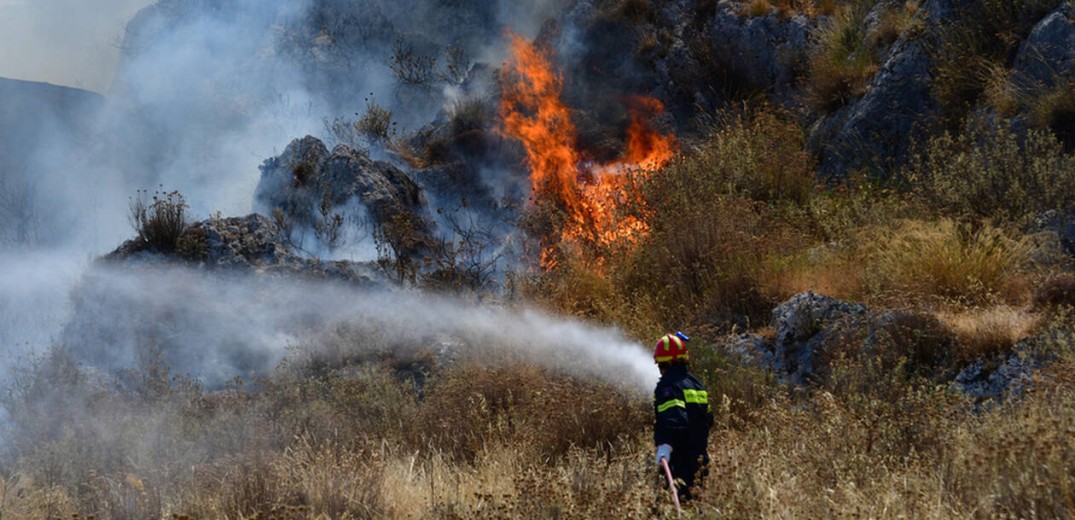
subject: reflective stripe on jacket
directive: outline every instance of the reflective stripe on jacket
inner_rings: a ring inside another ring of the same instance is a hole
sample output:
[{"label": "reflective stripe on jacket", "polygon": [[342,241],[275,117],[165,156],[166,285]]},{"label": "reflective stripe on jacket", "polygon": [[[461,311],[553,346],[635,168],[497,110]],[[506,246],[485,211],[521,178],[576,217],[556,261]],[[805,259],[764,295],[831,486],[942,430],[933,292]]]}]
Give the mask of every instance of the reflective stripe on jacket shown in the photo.
[{"label": "reflective stripe on jacket", "polygon": [[707,391],[699,381],[688,372],[685,365],[673,365],[661,378],[655,389],[654,408],[655,412],[654,439],[655,445],[668,444],[673,447],[673,453],[680,451],[682,455],[704,455],[707,447],[708,432],[714,423]]}]

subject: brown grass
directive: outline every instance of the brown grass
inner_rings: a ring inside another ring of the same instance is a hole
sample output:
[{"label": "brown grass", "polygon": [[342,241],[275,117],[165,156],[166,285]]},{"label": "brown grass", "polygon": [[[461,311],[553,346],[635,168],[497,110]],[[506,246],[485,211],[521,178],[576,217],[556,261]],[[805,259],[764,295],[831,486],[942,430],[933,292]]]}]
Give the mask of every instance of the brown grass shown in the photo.
[{"label": "brown grass", "polygon": [[1010,238],[998,228],[984,227],[977,230],[959,225],[949,219],[935,222],[907,221],[892,229],[877,230],[871,239],[872,277],[878,291],[891,290],[973,303],[996,300],[1011,301],[1020,297],[1022,285],[1017,283],[1015,276],[1027,258],[1029,247],[1025,240]]},{"label": "brown grass", "polygon": [[834,14],[820,35],[817,48],[810,60],[806,81],[808,103],[824,111],[833,111],[864,94],[878,67],[874,54],[866,45],[866,33],[863,21],[870,5],[860,3],[853,3],[844,6]]},{"label": "brown grass", "polygon": [[[437,371],[418,399],[414,387],[386,364],[367,362],[311,372],[296,362],[254,387],[207,392],[156,372],[153,393],[98,387],[92,380],[73,378],[61,391],[62,396],[92,395],[98,406],[113,411],[104,423],[88,423],[79,412],[86,402],[52,397],[50,410],[73,435],[58,441],[46,434],[20,440],[0,478],[0,514],[18,518],[195,518],[355,519],[360,518],[648,518],[674,515],[667,492],[658,487],[649,438],[650,399],[604,385],[558,376],[533,366],[505,360],[486,365],[467,362]],[[1043,375],[1041,389],[995,410],[974,413],[959,396],[922,380],[897,360],[935,343],[919,334],[929,316],[908,314],[872,344],[892,351],[894,363],[877,356],[834,357],[828,386],[798,394],[776,387],[762,373],[728,364],[699,344],[694,368],[710,389],[718,424],[710,439],[713,462],[709,476],[684,518],[914,517],[957,518],[1016,515],[1032,509],[1054,517],[1069,517],[1075,457],[1068,440],[1075,431],[1075,380],[1069,376],[1075,347],[1064,321],[1052,322],[1049,336],[1062,360]],[[944,315],[951,328],[975,331],[974,324],[998,323],[1018,337],[1032,325],[1014,309]],[[62,356],[27,372],[28,376],[68,373]],[[70,472],[45,463],[50,453],[55,461],[90,469]],[[41,419],[15,414],[12,425],[21,429]],[[110,436],[90,434],[105,423]]]},{"label": "brown grass", "polygon": [[1037,310],[1045,310],[1063,306],[1075,306],[1075,275],[1068,273],[1063,273],[1051,276],[1035,289],[1032,300],[1033,308]]},{"label": "brown grass", "polygon": [[1039,326],[1040,316],[1005,305],[975,308],[958,312],[941,312],[938,317],[955,333],[957,344],[956,353],[959,360],[966,362],[1000,353],[1009,352],[1017,341],[1028,337]]}]

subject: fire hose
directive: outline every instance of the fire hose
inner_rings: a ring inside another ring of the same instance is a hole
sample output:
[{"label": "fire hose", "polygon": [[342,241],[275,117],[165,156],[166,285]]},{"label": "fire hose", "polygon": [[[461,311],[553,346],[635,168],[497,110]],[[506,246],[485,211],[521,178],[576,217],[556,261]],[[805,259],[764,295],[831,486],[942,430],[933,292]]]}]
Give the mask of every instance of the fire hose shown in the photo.
[{"label": "fire hose", "polygon": [[669,488],[671,491],[673,499],[677,509],[677,514],[681,514],[681,507],[676,486],[666,458],[662,457],[660,460],[668,481]]}]

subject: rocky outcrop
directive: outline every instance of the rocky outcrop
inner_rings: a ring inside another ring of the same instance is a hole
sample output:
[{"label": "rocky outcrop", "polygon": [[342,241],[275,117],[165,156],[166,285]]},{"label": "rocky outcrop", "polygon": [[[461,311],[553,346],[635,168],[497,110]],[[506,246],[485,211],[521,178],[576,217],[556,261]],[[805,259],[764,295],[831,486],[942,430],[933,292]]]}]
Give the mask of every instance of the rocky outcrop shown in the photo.
[{"label": "rocky outcrop", "polygon": [[1034,374],[1047,363],[1047,359],[1032,354],[1025,349],[1017,349],[1017,351],[993,360],[980,360],[973,362],[957,374],[952,383],[952,387],[964,393],[980,406],[999,402],[1022,395],[1033,383]]},{"label": "rocky outcrop", "polygon": [[217,270],[248,274],[288,276],[298,278],[331,280],[373,286],[384,280],[379,271],[369,264],[340,261],[325,261],[296,255],[287,235],[275,222],[260,214],[252,214],[245,217],[210,219],[192,224],[179,239],[175,252],[165,254],[149,249],[138,239],[129,240],[103,258],[106,263],[164,264],[177,263],[201,267],[211,271]]},{"label": "rocky outcrop", "polygon": [[805,384],[813,381],[817,377],[819,353],[845,319],[866,315],[868,309],[864,306],[841,301],[827,296],[807,292],[795,296],[777,307],[772,312],[771,327],[776,331],[772,352],[772,367],[781,380],[797,384]]},{"label": "rocky outcrop", "polygon": [[721,2],[705,33],[713,56],[723,58],[729,75],[748,85],[764,91],[772,98],[782,102],[790,101],[794,94],[793,87],[798,77],[803,73],[812,43],[812,33],[816,28],[816,21],[799,14],[786,19],[774,12],[764,16],[740,16],[738,7],[729,2]]},{"label": "rocky outcrop", "polygon": [[823,353],[836,340],[857,327],[865,327],[868,310],[865,306],[846,302],[811,292],[804,292],[793,297],[773,309],[770,325],[775,334],[770,338],[752,334],[740,334],[726,341],[722,350],[746,366],[753,366],[772,371],[779,381],[796,385],[806,385],[819,382],[824,370]]},{"label": "rocky outcrop", "polygon": [[730,337],[720,343],[719,350],[744,366],[758,368],[772,373],[779,382],[799,386],[823,385],[827,380],[831,361],[841,355],[860,356],[876,362],[883,371],[902,364],[915,373],[963,392],[975,402],[1000,401],[1017,396],[1032,384],[1035,374],[1052,361],[1050,357],[1037,354],[1032,345],[1041,338],[1032,338],[1022,341],[1010,352],[981,359],[964,366],[953,367],[954,340],[949,329],[931,315],[904,310],[871,311],[863,306],[807,291],[791,298],[774,309],[770,326],[774,335],[741,334]]},{"label": "rocky outcrop", "polygon": [[1075,4],[1064,2],[1052,13],[1047,16],[1036,25],[1026,40],[1020,47],[1013,64],[1012,71],[1014,79],[1026,87],[1051,88],[1064,81],[1070,80],[1075,68]]},{"label": "rocky outcrop", "polygon": [[936,118],[939,108],[931,93],[931,61],[924,43],[916,40],[904,39],[896,42],[888,54],[888,58],[874,77],[865,96],[817,122],[812,129],[810,140],[819,157],[819,170],[823,176],[839,178],[859,168],[869,168],[873,174],[881,174],[883,168],[899,164],[903,159],[914,137],[924,135]]},{"label": "rocky outcrop", "polygon": [[[349,212],[348,206],[354,201],[363,209],[375,228],[395,232],[410,233],[400,254],[414,256],[425,250],[430,242],[430,227],[425,217],[425,204],[419,188],[405,173],[387,162],[371,160],[367,152],[356,150],[346,145],[339,145],[330,153],[320,140],[311,136],[292,141],[280,156],[266,160],[261,167],[261,178],[255,193],[255,209],[265,214],[282,216],[289,224],[316,227],[325,225],[327,220]],[[406,222],[407,226],[398,226],[399,222]]]}]

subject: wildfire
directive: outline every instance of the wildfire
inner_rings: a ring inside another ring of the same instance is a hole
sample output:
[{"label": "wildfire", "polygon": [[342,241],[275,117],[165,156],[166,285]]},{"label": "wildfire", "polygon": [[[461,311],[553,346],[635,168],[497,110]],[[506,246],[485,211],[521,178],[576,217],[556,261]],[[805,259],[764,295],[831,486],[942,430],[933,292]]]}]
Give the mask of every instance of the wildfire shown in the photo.
[{"label": "wildfire", "polygon": [[[655,132],[649,125],[652,118],[663,113],[663,105],[653,98],[637,97],[628,100],[628,111],[631,119],[626,138],[626,148],[622,158],[609,164],[582,165],[581,154],[576,148],[576,133],[568,108],[560,100],[563,83],[545,52],[515,35],[510,35],[510,57],[505,67],[506,76],[500,110],[505,133],[523,144],[531,174],[532,193],[535,198],[550,197],[559,202],[567,217],[561,231],[560,240],[586,240],[606,245],[625,240],[633,241],[648,231],[644,223],[636,219],[616,219],[616,209],[628,196],[624,173],[631,172],[643,175],[648,171],[659,169],[673,157],[677,147],[676,138]],[[552,267],[553,263],[546,248],[542,262],[545,267]]]}]

